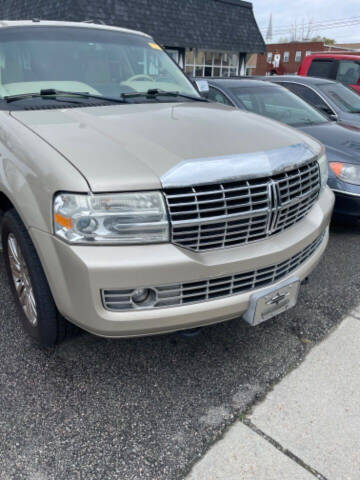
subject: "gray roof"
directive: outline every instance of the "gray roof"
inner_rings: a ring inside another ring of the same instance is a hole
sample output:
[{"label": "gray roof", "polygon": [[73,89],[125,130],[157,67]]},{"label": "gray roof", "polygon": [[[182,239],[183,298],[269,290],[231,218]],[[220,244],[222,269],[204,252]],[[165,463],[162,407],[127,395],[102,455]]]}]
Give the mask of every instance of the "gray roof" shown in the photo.
[{"label": "gray roof", "polygon": [[256,80],[254,79],[244,77],[232,78],[221,78],[207,77],[206,79],[210,85],[218,85],[223,88],[232,88],[240,86],[243,87],[252,87],[257,88],[266,86],[266,87],[270,86],[273,87],[278,88],[280,87],[272,83],[270,84],[259,79]]},{"label": "gray roof", "polygon": [[100,0],[1,0],[0,5],[0,18],[11,20],[39,18],[50,20],[81,21],[87,19],[145,32],[155,38],[160,44],[171,47],[184,47],[228,51],[254,53],[261,53],[265,51],[265,44],[255,20],[251,3],[240,0]]},{"label": "gray roof", "polygon": [[263,80],[273,82],[292,81],[293,82],[306,84],[310,85],[331,84],[336,83],[340,83],[333,80],[325,78],[307,76],[289,75],[276,75],[272,76],[263,77],[257,76],[256,79]]}]

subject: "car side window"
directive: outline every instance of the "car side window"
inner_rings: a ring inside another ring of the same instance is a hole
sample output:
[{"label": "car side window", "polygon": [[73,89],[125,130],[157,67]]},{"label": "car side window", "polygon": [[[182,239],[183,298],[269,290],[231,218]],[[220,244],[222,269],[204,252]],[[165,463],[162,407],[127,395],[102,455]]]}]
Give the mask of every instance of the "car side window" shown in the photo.
[{"label": "car side window", "polygon": [[233,106],[233,105],[224,94],[217,89],[217,88],[210,86],[209,89],[208,99],[209,99],[216,102],[231,106]]},{"label": "car side window", "polygon": [[333,78],[334,61],[330,59],[314,59],[312,62],[308,71],[308,76],[318,77],[325,78]]},{"label": "car side window", "polygon": [[289,90],[297,95],[308,103],[315,107],[324,111],[328,111],[329,107],[325,101],[313,90],[307,87],[308,86],[301,85],[294,83],[281,82],[281,84]]},{"label": "car side window", "polygon": [[357,84],[360,77],[360,62],[355,61],[351,61],[345,60],[347,61],[340,61],[336,79],[341,82],[347,84]]}]

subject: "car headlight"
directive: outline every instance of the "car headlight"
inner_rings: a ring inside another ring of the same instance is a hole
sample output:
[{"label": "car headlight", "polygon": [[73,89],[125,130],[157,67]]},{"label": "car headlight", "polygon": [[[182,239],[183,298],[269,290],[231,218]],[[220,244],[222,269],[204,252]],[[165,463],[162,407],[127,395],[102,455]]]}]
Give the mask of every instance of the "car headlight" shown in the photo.
[{"label": "car headlight", "polygon": [[360,185],[360,165],[338,162],[330,162],[330,166],[335,175],[341,180],[345,182],[357,185]]},{"label": "car headlight", "polygon": [[160,192],[141,192],[137,193],[101,194],[83,194],[61,193],[57,194],[54,199],[54,230],[56,235],[70,243],[85,243],[89,244],[100,243],[123,244],[157,243],[169,241],[169,225],[163,197]]},{"label": "car headlight", "polygon": [[325,153],[318,158],[318,160],[320,171],[321,182],[321,186],[323,189],[326,185],[328,180],[328,163],[327,158]]}]

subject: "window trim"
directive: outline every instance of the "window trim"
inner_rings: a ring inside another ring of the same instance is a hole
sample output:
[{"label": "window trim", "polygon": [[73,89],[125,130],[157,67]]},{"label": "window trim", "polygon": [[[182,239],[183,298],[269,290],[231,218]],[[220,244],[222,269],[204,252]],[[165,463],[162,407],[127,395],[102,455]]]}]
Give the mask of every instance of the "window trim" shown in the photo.
[{"label": "window trim", "polygon": [[[186,63],[186,54],[189,49],[185,49],[184,72],[189,74],[194,77],[202,77],[207,78],[216,77],[219,75],[213,75],[214,69],[219,67],[220,73],[220,77],[230,77],[234,74],[230,72],[235,69],[235,75],[239,75],[240,63],[240,56],[237,52],[225,51],[221,51],[198,49],[194,49],[194,63]],[[225,54],[230,56],[231,55],[235,55],[237,59],[237,65],[223,65],[223,57]],[[204,53],[204,64],[197,63],[196,59],[197,53],[200,51]],[[219,65],[214,65],[214,53],[221,53],[221,61]],[[205,62],[205,53],[212,53],[212,60],[211,64]],[[211,68],[211,76],[205,76],[205,68]],[[201,75],[196,75],[196,71],[197,67],[202,69]],[[192,72],[187,72],[187,68],[192,68]],[[225,72],[228,74],[226,76]]]}]

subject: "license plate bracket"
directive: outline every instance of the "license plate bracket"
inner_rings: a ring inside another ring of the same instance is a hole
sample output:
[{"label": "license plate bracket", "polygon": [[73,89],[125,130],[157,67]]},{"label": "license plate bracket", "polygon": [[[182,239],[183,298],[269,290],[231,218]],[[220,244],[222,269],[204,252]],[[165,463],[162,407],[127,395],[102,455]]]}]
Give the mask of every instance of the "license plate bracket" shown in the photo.
[{"label": "license plate bracket", "polygon": [[272,318],[288,310],[296,305],[300,287],[300,281],[297,277],[293,277],[279,284],[275,287],[270,287],[260,292],[251,295],[249,308],[242,317],[253,326],[255,326]]}]

